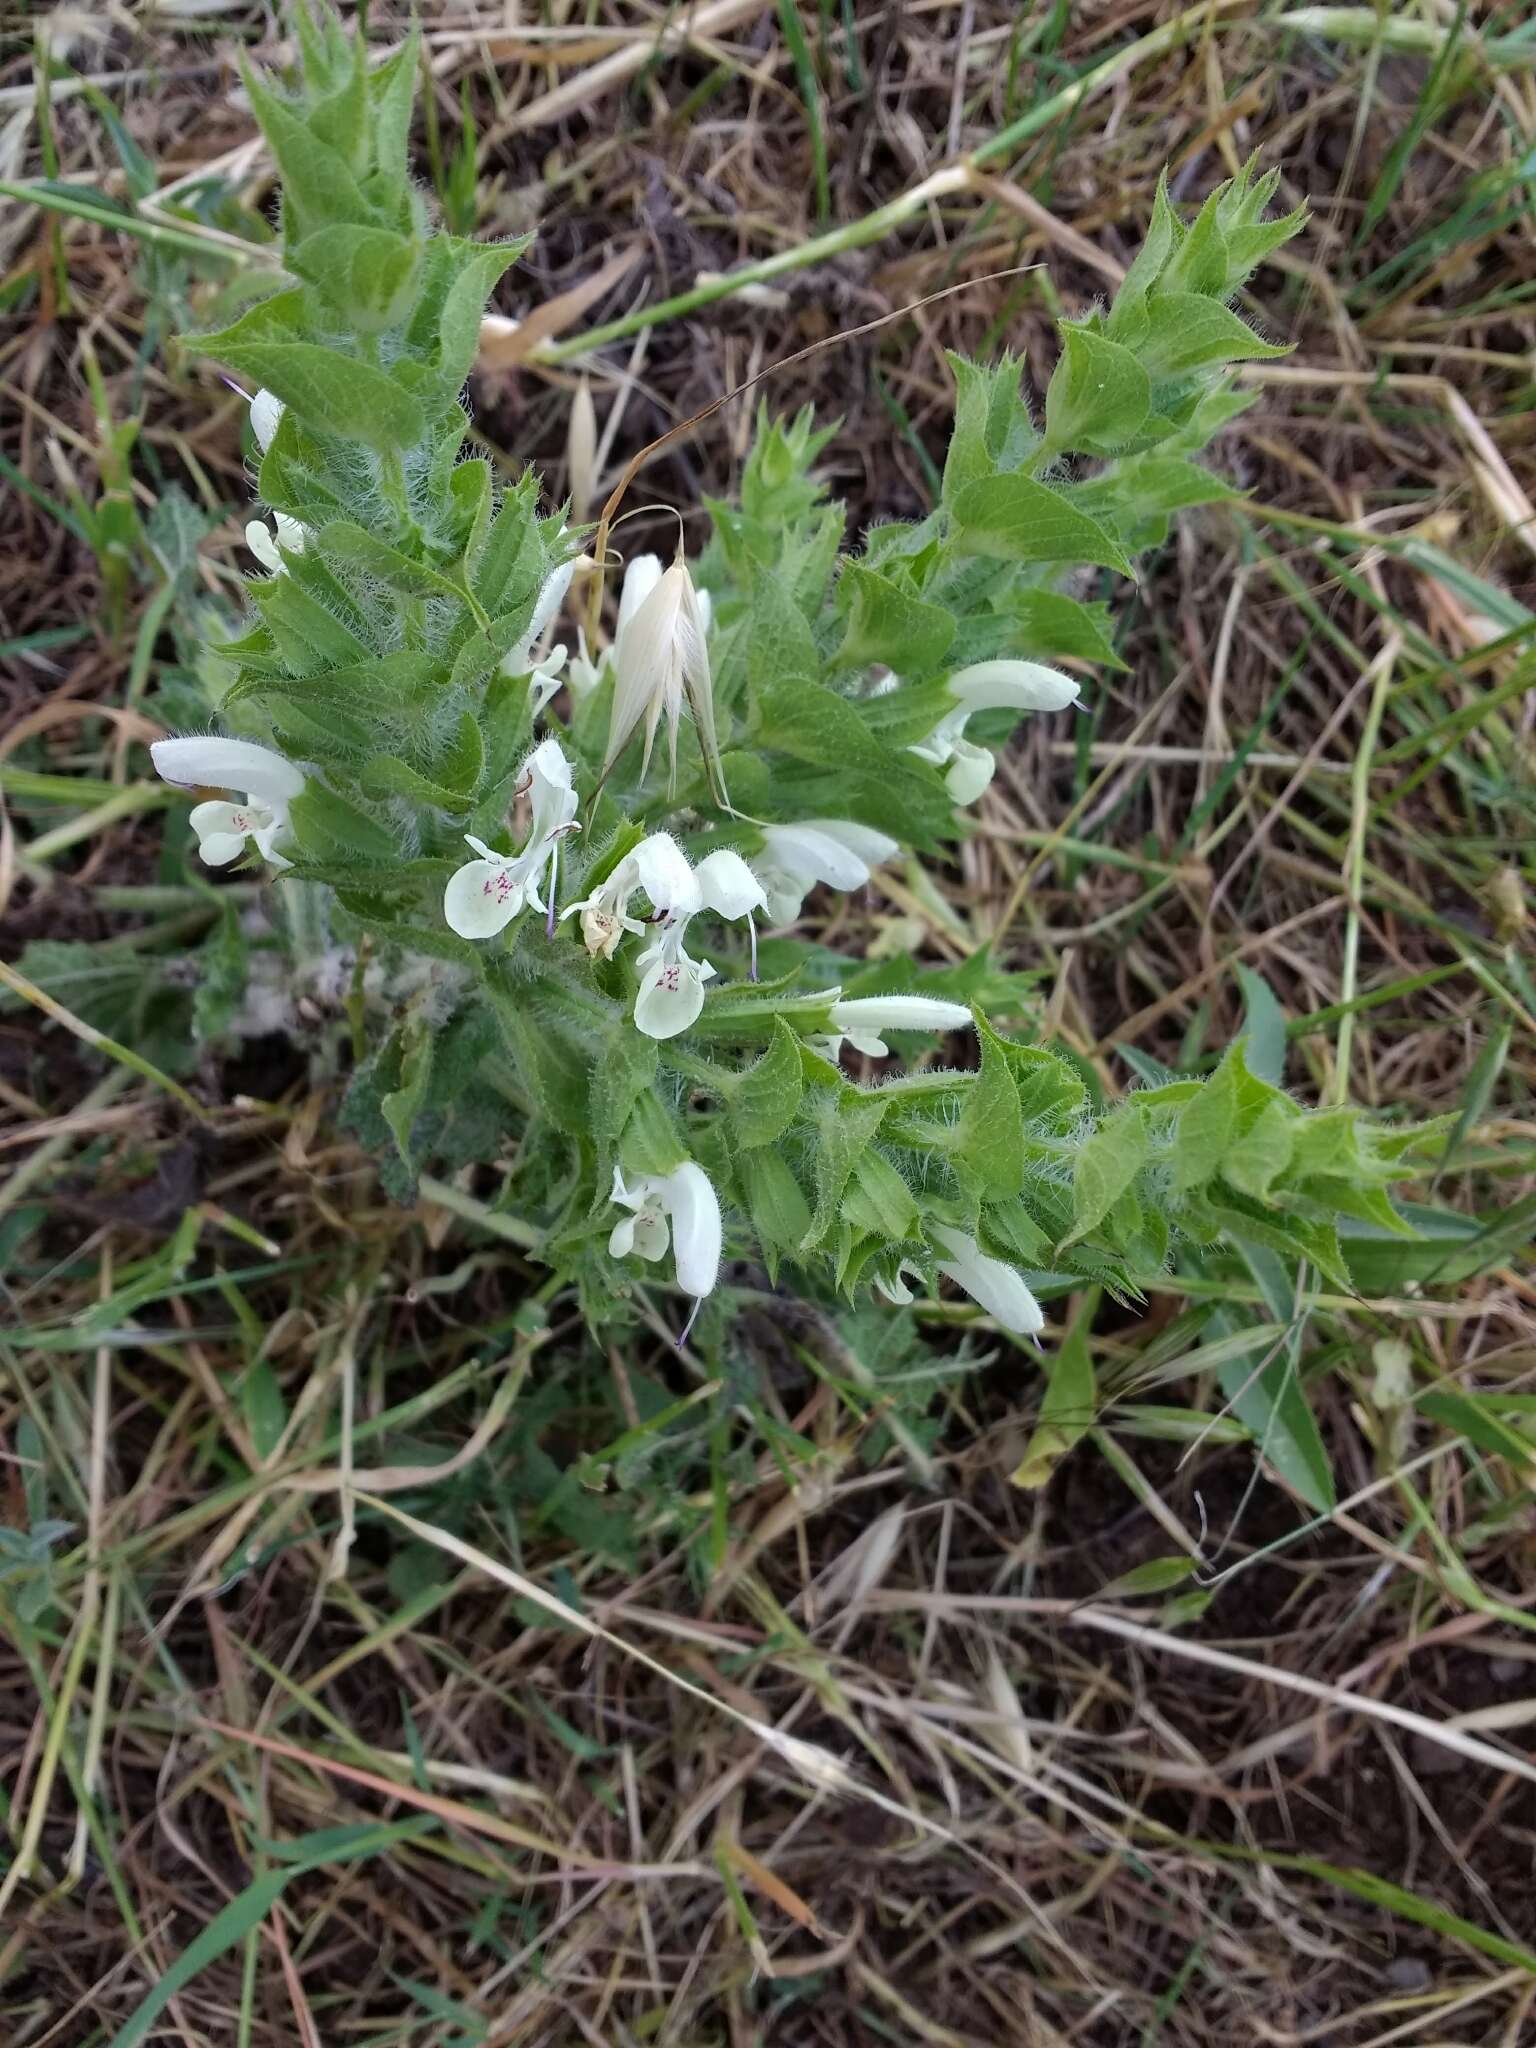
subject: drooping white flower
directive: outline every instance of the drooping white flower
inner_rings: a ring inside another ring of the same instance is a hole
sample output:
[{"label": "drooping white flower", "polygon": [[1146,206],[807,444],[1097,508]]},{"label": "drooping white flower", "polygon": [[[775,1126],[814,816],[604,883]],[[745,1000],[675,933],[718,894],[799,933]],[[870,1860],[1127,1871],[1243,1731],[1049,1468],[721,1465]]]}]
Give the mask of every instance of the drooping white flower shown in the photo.
[{"label": "drooping white flower", "polygon": [[570,656],[565,668],[564,680],[573,701],[578,707],[584,703],[601,682],[606,667],[606,657],[600,657],[596,663],[590,657],[584,627],[578,627],[576,652]]},{"label": "drooping white flower", "polygon": [[[464,835],[479,857],[462,865],[448,881],[444,896],[444,916],[451,929],[466,939],[490,938],[501,931],[529,902],[540,911],[551,910],[560,841],[574,826],[577,799],[568,762],[556,741],[548,738],[533,750],[524,765],[522,786],[531,794],[530,834],[519,855],[502,855],[472,835]],[[549,898],[540,892],[547,869]]]},{"label": "drooping white flower", "polygon": [[860,1052],[872,1057],[887,1057],[889,1049],[881,1034],[887,1030],[948,1031],[966,1028],[973,1022],[970,1010],[957,1002],[911,995],[893,994],[834,1001],[829,1012],[835,1034],[817,1040],[818,1049],[836,1059],[845,1040]]},{"label": "drooping white flower", "polygon": [[275,397],[269,390],[263,388],[258,390],[250,404],[250,423],[253,435],[261,452],[265,453],[270,446],[286,408],[283,402]]},{"label": "drooping white flower", "polygon": [[805,897],[818,882],[845,891],[860,887],[869,881],[872,868],[898,852],[898,843],[887,835],[864,825],[844,820],[814,819],[791,825],[775,824],[763,828],[764,847],[755,867],[766,893],[769,917],[776,924],[791,924],[799,915]]},{"label": "drooping white flower", "polygon": [[304,551],[308,531],[301,522],[280,511],[274,511],[275,537],[263,519],[255,519],[248,522],[244,530],[246,544],[261,565],[272,575],[287,573],[280,548],[296,553]]},{"label": "drooping white flower", "polygon": [[1019,713],[1060,710],[1078,699],[1081,686],[1075,679],[1047,666],[1022,660],[999,659],[972,664],[952,674],[947,683],[956,703],[925,740],[908,748],[920,758],[947,769],[945,784],[951,798],[961,806],[975,801],[989,785],[997,768],[993,753],[963,737],[967,718],[979,712],[1007,709]]},{"label": "drooping white flower", "polygon": [[238,857],[250,837],[263,857],[278,868],[290,865],[276,849],[276,841],[287,829],[290,803],[302,792],[306,781],[302,771],[273,749],[250,740],[212,736],[169,739],[154,743],[150,751],[156,771],[169,783],[182,788],[215,787],[245,793],[241,804],[212,800],[194,806],[189,819],[198,837],[200,858],[209,866],[224,866]]},{"label": "drooping white flower", "polygon": [[645,838],[618,862],[607,878],[585,898],[568,906],[563,916],[581,915],[584,943],[593,957],[611,958],[625,933],[640,935],[645,926],[628,914],[630,900],[641,889],[649,897],[654,915],[681,914],[685,919],[698,908],[698,892],[693,869],[672,836],[660,831]]},{"label": "drooping white flower", "polygon": [[668,723],[669,791],[675,790],[677,737],[685,704],[694,721],[711,790],[724,807],[729,808],[720,766],[707,645],[708,620],[681,553],[661,574],[655,557],[639,557],[627,571],[612,659],[615,678],[609,736],[602,772],[606,778],[643,721],[644,737],[641,778],[647,773],[657,729],[664,713]]},{"label": "drooping white flower", "polygon": [[529,673],[533,713],[536,719],[560,685],[568,651],[563,643],[541,652],[541,643],[559,612],[576,571],[587,559],[580,555],[558,564],[541,586],[525,633],[500,662],[501,673],[509,677]]},{"label": "drooping white flower", "polygon": [[672,1246],[678,1288],[700,1300],[713,1291],[718,1278],[722,1241],[720,1204],[707,1174],[690,1160],[665,1175],[641,1175],[628,1185],[620,1169],[615,1166],[611,1200],[632,1213],[616,1222],[609,1239],[609,1252],[615,1259],[633,1255],[655,1262]]},{"label": "drooping white flower", "polygon": [[930,1220],[926,1229],[930,1239],[949,1256],[938,1261],[938,1270],[971,1296],[1003,1329],[1016,1336],[1035,1337],[1044,1326],[1044,1316],[1036,1299],[1015,1268],[983,1252],[975,1240],[959,1230]]}]

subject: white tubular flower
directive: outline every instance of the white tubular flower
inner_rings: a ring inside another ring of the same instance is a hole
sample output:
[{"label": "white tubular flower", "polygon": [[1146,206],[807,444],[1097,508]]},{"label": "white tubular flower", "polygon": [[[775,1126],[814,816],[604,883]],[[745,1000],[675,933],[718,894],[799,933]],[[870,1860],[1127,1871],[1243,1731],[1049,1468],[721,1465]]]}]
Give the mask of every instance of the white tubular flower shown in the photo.
[{"label": "white tubular flower", "polygon": [[264,568],[272,575],[287,573],[281,550],[297,553],[304,550],[308,530],[301,522],[280,511],[274,511],[275,538],[263,519],[255,519],[245,524],[244,535],[247,546]]},{"label": "white tubular flower", "polygon": [[686,563],[680,554],[664,572],[653,578],[654,557],[639,557],[627,571],[612,659],[615,679],[609,736],[602,772],[606,778],[643,720],[644,738],[641,779],[647,774],[658,724],[665,713],[669,745],[669,791],[675,790],[677,737],[685,704],[694,721],[711,788],[724,807],[729,808],[720,772],[707,645],[707,623]]},{"label": "white tubular flower", "polygon": [[644,1175],[627,1185],[620,1169],[615,1166],[611,1201],[632,1212],[614,1225],[607,1250],[615,1259],[633,1255],[654,1263],[672,1246],[678,1287],[701,1301],[717,1284],[722,1244],[721,1208],[710,1180],[698,1165],[689,1160],[665,1176]]},{"label": "white tubular flower", "polygon": [[1022,660],[1000,659],[973,664],[951,674],[947,684],[957,703],[925,740],[908,749],[920,758],[947,769],[945,787],[958,806],[974,802],[990,784],[996,769],[996,759],[989,750],[964,738],[965,721],[975,713],[1005,709],[1020,713],[1061,710],[1078,699],[1081,686],[1076,680],[1047,666]]},{"label": "white tubular flower", "polygon": [[909,995],[894,994],[834,1001],[829,1016],[837,1034],[817,1043],[836,1059],[845,1040],[858,1051],[872,1057],[887,1057],[889,1049],[881,1034],[887,1030],[944,1031],[963,1029],[973,1023],[971,1013],[964,1005],[946,1000]]},{"label": "white tubular flower", "polygon": [[686,857],[669,834],[660,831],[647,837],[617,864],[605,881],[584,899],[569,906],[562,916],[581,915],[584,942],[591,956],[611,958],[625,933],[639,935],[646,927],[627,913],[630,901],[637,890],[645,890],[655,914],[690,916],[699,906],[697,883]]},{"label": "white tubular flower", "polygon": [[150,750],[156,771],[170,784],[183,788],[216,787],[245,793],[244,803],[208,801],[194,807],[189,819],[198,837],[200,858],[210,866],[225,866],[239,856],[250,837],[263,857],[278,868],[290,865],[275,848],[276,839],[287,830],[290,804],[304,789],[305,775],[277,751],[250,740],[212,736],[169,739],[154,743]]},{"label": "white tubular flower", "polygon": [[815,819],[792,825],[770,825],[763,829],[764,845],[757,870],[766,892],[769,916],[775,924],[790,924],[798,917],[806,894],[819,882],[844,891],[862,887],[870,879],[871,869],[898,852],[898,842],[871,828],[844,820]]},{"label": "white tubular flower", "polygon": [[569,658],[565,670],[564,679],[573,701],[579,708],[601,683],[606,665],[604,657],[594,663],[589,653],[584,628],[578,628],[576,653]]},{"label": "white tubular flower", "polygon": [[626,933],[640,934],[646,928],[629,914],[630,899],[643,889],[660,924],[636,963],[640,983],[633,1020],[642,1033],[660,1040],[678,1035],[695,1023],[704,1001],[704,984],[716,973],[711,963],[692,959],[683,944],[689,922],[705,910],[726,918],[748,917],[765,902],[762,886],[744,860],[729,849],[716,849],[694,869],[671,836],[663,831],[643,839],[585,899],[569,906],[564,915],[581,915],[583,937],[590,955],[611,958]]},{"label": "white tubular flower", "polygon": [[275,397],[269,390],[261,388],[250,402],[250,423],[253,435],[261,452],[265,453],[270,446],[286,408],[283,402]]},{"label": "white tubular flower", "polygon": [[575,573],[588,559],[579,555],[555,567],[541,587],[527,628],[519,642],[504,656],[500,664],[501,673],[509,677],[529,673],[534,717],[538,717],[559,687],[568,652],[563,643],[536,654],[552,622],[557,617]]},{"label": "white tubular flower", "polygon": [[[705,909],[725,918],[747,917],[766,901],[757,877],[739,855],[724,848],[709,854],[688,877],[688,890],[678,891],[659,933],[636,961],[641,984],[635,1002],[634,1023],[641,1032],[659,1040],[671,1038],[693,1026],[704,1004],[704,985],[716,972],[708,960],[694,961],[685,950],[684,939],[690,919]],[[755,972],[756,939],[751,931]]]},{"label": "white tubular flower", "polygon": [[[528,757],[523,771],[531,797],[531,822],[528,840],[517,856],[502,855],[471,835],[464,836],[480,857],[463,865],[448,881],[444,896],[444,916],[451,929],[464,938],[476,939],[494,937],[530,903],[539,911],[551,910],[560,839],[573,828],[577,802],[568,762],[555,740],[544,740]],[[544,870],[549,874],[549,901],[540,892]]]},{"label": "white tubular flower", "polygon": [[974,1239],[957,1229],[929,1221],[926,1234],[949,1257],[939,1260],[937,1269],[967,1293],[1008,1333],[1022,1337],[1036,1337],[1044,1325],[1044,1317],[1036,1299],[1015,1268],[983,1252]]}]

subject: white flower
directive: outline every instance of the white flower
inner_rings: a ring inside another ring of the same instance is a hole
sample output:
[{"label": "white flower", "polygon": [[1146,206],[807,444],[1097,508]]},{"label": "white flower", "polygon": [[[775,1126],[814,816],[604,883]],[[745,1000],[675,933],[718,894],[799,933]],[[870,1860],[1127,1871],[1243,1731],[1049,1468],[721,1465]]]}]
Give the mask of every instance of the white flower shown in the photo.
[{"label": "white flower", "polygon": [[818,1047],[835,1060],[845,1039],[858,1051],[872,1057],[886,1057],[889,1049],[880,1034],[887,1030],[944,1031],[963,1029],[972,1023],[971,1011],[960,1003],[918,996],[895,994],[834,1001],[829,1013],[836,1035],[818,1041]]},{"label": "white flower", "polygon": [[805,895],[819,882],[844,891],[860,887],[869,881],[872,868],[898,852],[898,843],[881,832],[850,821],[815,819],[792,825],[771,824],[763,830],[764,847],[756,868],[766,892],[769,915],[774,924],[791,924],[799,915]]},{"label": "white flower", "polygon": [[[705,910],[729,919],[750,916],[765,903],[763,888],[747,863],[730,849],[715,849],[694,868],[669,834],[651,834],[620,861],[603,884],[562,914],[581,916],[584,941],[590,954],[611,959],[625,933],[641,934],[646,928],[628,914],[630,900],[639,889],[647,894],[660,925],[636,963],[640,983],[633,1017],[638,1030],[658,1040],[674,1037],[695,1023],[704,1002],[704,984],[716,974],[711,962],[692,959],[683,944],[689,922]],[[751,937],[755,964],[755,929]]]},{"label": "white flower", "polygon": [[665,1175],[643,1175],[627,1186],[620,1169],[615,1166],[611,1200],[633,1213],[614,1224],[608,1247],[611,1257],[622,1258],[632,1254],[651,1262],[660,1259],[672,1244],[678,1288],[700,1300],[714,1290],[718,1277],[722,1240],[721,1208],[710,1180],[698,1165],[689,1160]]},{"label": "white flower", "polygon": [[694,874],[685,855],[668,833],[660,832],[648,836],[619,861],[606,880],[584,899],[570,905],[562,916],[581,915],[583,936],[589,955],[611,958],[625,932],[640,935],[645,927],[627,914],[630,901],[637,890],[643,889],[650,899],[653,913],[664,916],[677,911],[686,918],[698,908],[698,894]]},{"label": "white flower", "polygon": [[929,1220],[926,1234],[949,1256],[938,1261],[938,1270],[970,1295],[1003,1329],[1016,1336],[1035,1337],[1044,1326],[1044,1317],[1036,1299],[1014,1267],[984,1253],[974,1239],[959,1230]]},{"label": "white flower", "polygon": [[727,918],[746,916],[764,903],[762,888],[742,858],[723,848],[707,856],[689,876],[690,888],[675,899],[659,932],[637,961],[640,984],[635,1003],[634,1023],[641,1032],[658,1040],[670,1039],[693,1026],[704,1004],[704,983],[716,973],[708,960],[695,961],[687,953],[683,942],[690,919],[705,909]]},{"label": "white flower", "polygon": [[704,857],[693,872],[702,906],[729,920],[744,917],[766,906],[765,893],[759,879],[741,856],[728,849],[717,849]]},{"label": "white flower", "polygon": [[658,725],[664,713],[668,724],[670,768],[669,791],[675,789],[677,736],[685,702],[696,728],[710,786],[723,806],[729,808],[719,765],[707,644],[708,620],[682,554],[662,573],[656,557],[640,557],[630,565],[621,597],[619,622],[612,655],[615,681],[608,743],[602,773],[607,776],[644,720],[643,780],[648,769]]},{"label": "white flower", "polygon": [[281,511],[273,511],[276,538],[263,519],[250,520],[244,529],[246,544],[261,565],[274,575],[287,573],[280,549],[296,553],[304,550],[308,531],[303,524]]},{"label": "white flower", "polygon": [[210,866],[225,866],[240,855],[249,836],[263,857],[279,868],[290,864],[275,849],[275,841],[287,828],[290,803],[304,790],[305,775],[277,751],[249,740],[211,736],[161,740],[150,747],[155,770],[168,782],[182,788],[217,787],[246,793],[243,804],[207,800],[193,808],[189,819],[199,839],[200,858]]},{"label": "white flower", "polygon": [[265,453],[270,446],[286,408],[283,402],[275,397],[269,390],[261,388],[250,402],[250,423],[253,435],[261,452]]},{"label": "white flower", "polygon": [[970,665],[952,674],[947,683],[956,703],[926,740],[909,748],[916,756],[948,770],[944,781],[951,798],[961,806],[975,801],[990,784],[997,766],[990,750],[964,739],[966,720],[975,713],[1004,709],[1020,713],[1060,710],[1076,701],[1081,691],[1078,681],[1045,665],[1019,660],[998,659]]},{"label": "white flower", "polygon": [[[464,835],[480,857],[463,865],[449,880],[444,895],[444,916],[451,929],[466,939],[488,938],[500,932],[529,903],[541,911],[552,910],[559,841],[573,826],[577,803],[568,762],[556,741],[548,738],[533,750],[524,765],[524,785],[531,795],[531,823],[528,839],[518,856],[503,856],[472,835]],[[542,873],[549,870],[549,899],[540,894]]]},{"label": "white flower", "polygon": [[578,555],[556,566],[541,587],[527,628],[521,639],[502,659],[499,670],[508,677],[529,673],[534,717],[538,716],[560,685],[568,649],[562,643],[539,655],[535,653],[560,609],[576,571],[588,559]]},{"label": "white flower", "polygon": [[567,662],[564,679],[572,699],[577,706],[583,704],[601,682],[606,664],[606,656],[594,663],[590,657],[584,628],[579,626],[577,634],[577,649]]}]

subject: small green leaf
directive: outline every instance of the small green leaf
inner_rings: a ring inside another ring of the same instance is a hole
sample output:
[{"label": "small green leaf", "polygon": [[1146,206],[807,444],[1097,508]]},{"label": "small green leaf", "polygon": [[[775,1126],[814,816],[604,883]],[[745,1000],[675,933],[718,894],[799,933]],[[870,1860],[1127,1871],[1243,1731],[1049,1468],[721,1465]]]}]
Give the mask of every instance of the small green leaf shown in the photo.
[{"label": "small green leaf", "polygon": [[421,244],[385,229],[351,224],[334,224],[319,229],[285,251],[287,268],[313,285],[342,318],[359,332],[377,333],[403,322],[411,310],[421,261]]},{"label": "small green leaf", "polygon": [[1207,1185],[1219,1172],[1233,1146],[1238,1126],[1238,1065],[1230,1054],[1180,1111],[1174,1141],[1174,1187],[1180,1195]]},{"label": "small green leaf", "polygon": [[821,1097],[816,1113],[818,1136],[815,1164],[817,1200],[812,1219],[798,1246],[802,1252],[816,1249],[829,1233],[855,1164],[874,1137],[889,1105],[889,1098],[864,1094],[851,1087],[813,1091]]},{"label": "small green leaf", "polygon": [[743,1184],[754,1229],[765,1248],[778,1252],[794,1252],[811,1228],[811,1206],[785,1160],[769,1146],[746,1152],[737,1162],[737,1171]]},{"label": "small green leaf", "polygon": [[[658,1060],[657,1043],[625,1024],[613,1034],[592,1067],[590,1104],[592,1135],[602,1149],[606,1159],[617,1146],[637,1101],[654,1087]],[[597,1191],[606,1197],[605,1185]]]},{"label": "small green leaf", "polygon": [[1049,1381],[1037,1424],[1031,1435],[1021,1461],[1011,1475],[1011,1484],[1024,1490],[1036,1490],[1046,1483],[1061,1460],[1094,1423],[1097,1407],[1095,1372],[1088,1337],[1100,1295],[1097,1288],[1088,1290],[1084,1304],[1047,1367]]},{"label": "small green leaf", "polygon": [[855,1227],[898,1243],[917,1236],[918,1208],[910,1187],[895,1166],[874,1146],[868,1147],[856,1161],[851,1182],[844,1199],[844,1216]]},{"label": "small green leaf", "polygon": [[1115,1113],[1084,1144],[1075,1161],[1073,1180],[1073,1229],[1066,1243],[1074,1242],[1096,1229],[1134,1182],[1147,1154],[1150,1139],[1134,1099]]},{"label": "small green leaf", "polygon": [[459,584],[424,562],[417,561],[350,520],[329,521],[319,530],[315,544],[323,558],[354,568],[400,594],[412,597],[444,597],[462,604],[465,596]]},{"label": "small green leaf", "polygon": [[454,741],[445,749],[438,762],[438,779],[448,788],[460,796],[472,798],[480,783],[485,768],[485,746],[480,726],[473,714],[466,711],[461,715]]},{"label": "small green leaf", "polygon": [[781,1135],[793,1119],[800,1103],[804,1082],[800,1042],[783,1019],[775,1017],[769,1050],[742,1076],[732,1096],[729,1115],[732,1133],[739,1146],[749,1148],[770,1144]]},{"label": "small green leaf", "polygon": [[200,342],[203,350],[266,387],[294,411],[296,418],[311,432],[359,442],[379,452],[395,452],[416,446],[426,434],[425,416],[419,401],[386,371],[329,347],[305,341],[223,342],[214,335]]},{"label": "small green leaf", "polygon": [[313,133],[298,112],[276,96],[248,66],[241,65],[242,77],[252,108],[271,149],[282,181],[284,222],[287,238],[302,238],[333,222],[369,223],[372,214],[343,155]]},{"label": "small green leaf", "polygon": [[942,606],[928,602],[905,590],[894,576],[849,561],[838,584],[838,605],[848,613],[847,633],[835,659],[840,665],[862,666],[879,661],[907,676],[919,675],[940,665],[955,635],[955,616]]},{"label": "small green leaf", "polygon": [[1101,565],[1129,575],[1132,566],[1119,545],[1098,522],[1055,488],[1014,473],[968,483],[954,498],[955,543],[964,553],[1015,562],[1058,562]]},{"label": "small green leaf", "polygon": [[1046,397],[1046,443],[1052,451],[1077,450],[1104,455],[1133,441],[1142,427],[1151,405],[1151,384],[1146,370],[1130,350],[1081,325],[1062,323],[1063,352],[1050,381]]},{"label": "small green leaf", "polygon": [[1107,605],[1085,603],[1061,593],[1041,590],[1026,590],[1013,593],[1004,602],[1018,624],[1020,639],[1014,652],[1027,657],[1064,656],[1121,670],[1128,666],[1115,651],[1108,636],[1110,617]]},{"label": "small green leaf", "polygon": [[313,777],[290,805],[290,821],[300,848],[318,860],[331,859],[393,867],[400,856],[391,834]]},{"label": "small green leaf", "polygon": [[453,240],[451,244],[458,271],[443,301],[438,328],[438,370],[443,383],[457,393],[472,369],[479,343],[480,323],[491,293],[501,276],[523,254],[532,238],[528,234],[503,243],[483,244]]},{"label": "small green leaf", "polygon": [[1246,1063],[1250,1073],[1277,1087],[1283,1084],[1287,1038],[1284,1012],[1269,985],[1255,970],[1239,962],[1234,970],[1243,993]]},{"label": "small green leaf", "polygon": [[1034,450],[1039,440],[1020,390],[1021,364],[1017,358],[1006,353],[994,364],[977,364],[952,352],[947,356],[956,381],[955,418],[942,479],[943,503],[950,507],[967,486],[1000,473],[1016,470]]},{"label": "small green leaf", "polygon": [[1291,1161],[1295,1131],[1300,1120],[1294,1107],[1278,1100],[1265,1106],[1257,1119],[1226,1154],[1221,1163],[1220,1173],[1234,1188],[1261,1201],[1267,1198],[1274,1183],[1284,1176]]},{"label": "small green leaf", "polygon": [[301,676],[317,669],[349,668],[366,660],[372,652],[327,606],[305,589],[299,579],[288,573],[259,582],[252,592],[257,609],[288,669]]},{"label": "small green leaf", "polygon": [[1147,303],[1145,327],[1135,344],[1137,354],[1154,381],[1183,377],[1202,368],[1243,360],[1272,358],[1290,353],[1289,347],[1265,342],[1222,302],[1191,293],[1158,293]]},{"label": "small green leaf", "polygon": [[1182,1554],[1149,1559],[1100,1587],[1094,1595],[1096,1601],[1127,1598],[1164,1593],[1188,1580],[1196,1568],[1195,1560]]},{"label": "small green leaf", "polygon": [[396,756],[373,756],[363,765],[359,777],[359,785],[365,795],[378,800],[401,797],[442,810],[453,816],[461,816],[473,807],[473,794],[455,790],[427,777]]},{"label": "small green leaf", "polygon": [[990,1195],[1016,1196],[1024,1177],[1025,1145],[1022,1106],[1006,1050],[979,1010],[976,1014],[981,1055],[979,1072],[966,1093],[955,1150],[958,1157],[980,1178]]}]

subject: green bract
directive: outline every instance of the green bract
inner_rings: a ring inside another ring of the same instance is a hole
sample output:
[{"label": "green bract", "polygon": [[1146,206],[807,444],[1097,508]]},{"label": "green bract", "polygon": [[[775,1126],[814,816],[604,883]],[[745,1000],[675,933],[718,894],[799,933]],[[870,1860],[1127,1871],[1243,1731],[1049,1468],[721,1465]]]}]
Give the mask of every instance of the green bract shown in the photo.
[{"label": "green bract", "polygon": [[[943,973],[836,958],[787,934],[756,946],[757,924],[791,926],[811,888],[857,888],[882,861],[953,845],[1020,715],[1061,713],[1080,688],[1056,663],[1114,667],[1105,607],[1066,592],[1084,567],[1122,576],[1180,508],[1227,494],[1196,455],[1245,402],[1227,387],[1228,364],[1275,353],[1226,303],[1256,262],[1300,224],[1261,219],[1275,179],[1236,178],[1185,227],[1162,191],[1147,242],[1110,310],[1063,326],[1064,347],[1036,426],[1010,356],[988,367],[955,359],[956,417],[938,506],[921,522],[881,525],[844,554],[844,518],[812,474],[825,434],[761,417],[736,504],[709,503],[714,536],[696,563],[631,562],[610,652],[549,646],[584,538],[541,508],[533,475],[506,486],[465,445],[464,386],[488,295],[520,250],[434,232],[405,168],[416,40],[370,73],[362,43],[299,11],[304,83],[292,96],[248,82],[282,179],[284,273],[276,290],[194,345],[253,385],[262,521],[245,630],[213,651],[208,722],[224,733],[156,748],[168,778],[219,792],[192,814],[204,860],[222,865],[252,847],[282,867],[291,979],[323,1017],[348,1020],[358,1061],[347,1113],[405,1197],[421,1172],[511,1161],[503,1202],[532,1248],[576,1285],[593,1322],[617,1315],[648,1260],[696,1302],[713,1293],[723,1254],[816,1291],[878,1289],[898,1301],[948,1275],[1018,1336],[1041,1324],[1025,1274],[1131,1291],[1187,1242],[1233,1238],[1290,1255],[1347,1288],[1338,1219],[1395,1227],[1385,1187],[1408,1170],[1415,1134],[1382,1132],[1347,1109],[1309,1115],[1231,1051],[1211,1079],[1147,1088],[1105,1114],[1076,1063],[996,1033],[986,1012],[1020,1011],[1021,981],[981,956]],[[895,1045],[961,1061],[857,1085],[840,1064],[845,1047],[882,1057]]]}]

